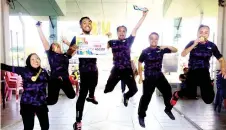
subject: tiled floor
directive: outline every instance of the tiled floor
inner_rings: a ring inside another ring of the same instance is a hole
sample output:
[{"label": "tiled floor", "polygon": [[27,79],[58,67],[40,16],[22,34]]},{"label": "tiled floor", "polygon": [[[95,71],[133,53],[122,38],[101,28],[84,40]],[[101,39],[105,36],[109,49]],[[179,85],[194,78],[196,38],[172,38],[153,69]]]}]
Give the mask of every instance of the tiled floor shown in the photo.
[{"label": "tiled floor", "polygon": [[[96,93],[99,104],[95,105],[86,102],[85,106],[83,122],[83,130],[142,130],[138,123],[137,116],[137,108],[141,92],[141,89],[134,99],[136,104],[130,103],[126,109],[121,102],[122,96],[120,90],[118,86],[113,93],[107,94],[108,95],[103,94],[103,90],[100,86]],[[180,115],[175,111],[173,110],[174,116],[175,114],[176,120],[174,121],[170,120],[168,116],[167,117],[163,111],[164,107],[162,99],[155,95],[153,95],[153,98],[149,106],[149,109],[147,113],[146,124],[147,127],[146,130],[195,130],[195,127],[194,127]],[[66,97],[62,96],[57,104],[49,107],[50,113],[49,111],[50,125],[50,130],[72,130],[72,125],[75,120],[75,107],[76,99],[72,100],[67,99]],[[7,104],[7,108],[4,110],[2,110],[2,124],[3,130],[23,130],[23,125],[21,121],[18,122],[18,119],[20,119],[19,110],[19,104],[13,103]],[[35,130],[40,130],[39,123],[36,117],[35,124]],[[13,123],[13,126],[8,124]],[[6,120],[10,118],[10,121]]]},{"label": "tiled floor", "polygon": [[201,98],[200,100],[185,100],[181,101],[177,104],[175,108],[181,112],[192,121],[192,122],[197,124],[201,129],[208,130],[226,130],[226,113],[225,109],[222,109],[222,112],[220,113],[214,111],[214,109],[213,105],[208,105],[203,102]]}]

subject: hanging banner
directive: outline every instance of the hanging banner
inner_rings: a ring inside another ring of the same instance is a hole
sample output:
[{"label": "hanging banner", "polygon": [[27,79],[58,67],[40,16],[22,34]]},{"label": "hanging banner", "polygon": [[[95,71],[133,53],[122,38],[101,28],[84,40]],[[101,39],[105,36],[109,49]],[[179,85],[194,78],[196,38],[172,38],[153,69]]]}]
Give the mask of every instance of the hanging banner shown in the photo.
[{"label": "hanging banner", "polygon": [[91,31],[92,35],[105,35],[110,32],[110,28],[111,26],[110,22],[103,21],[101,22],[97,22],[93,21],[92,24],[92,33]]},{"label": "hanging banner", "polygon": [[78,49],[76,53],[77,53],[76,57],[83,58],[96,58],[100,56],[106,55],[107,51],[107,43],[108,39],[107,36],[95,36],[91,35],[87,36],[88,35],[84,36],[86,35],[79,35],[81,36],[76,36],[76,44],[78,47]]}]

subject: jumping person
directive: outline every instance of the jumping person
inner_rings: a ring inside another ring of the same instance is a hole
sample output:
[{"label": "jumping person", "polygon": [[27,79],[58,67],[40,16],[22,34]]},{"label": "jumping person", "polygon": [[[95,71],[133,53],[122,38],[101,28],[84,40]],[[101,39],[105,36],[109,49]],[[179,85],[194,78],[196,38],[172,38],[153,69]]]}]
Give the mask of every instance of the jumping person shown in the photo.
[{"label": "jumping person", "polygon": [[[173,120],[175,120],[175,118],[171,111],[173,106],[170,104],[170,100],[172,96],[171,86],[170,85],[161,70],[162,68],[162,63],[164,54],[169,53],[176,53],[177,49],[171,46],[158,46],[159,35],[154,32],[149,35],[149,37],[150,47],[147,48],[143,50],[139,58],[138,69],[139,74],[140,78],[139,79],[139,83],[143,83],[143,94],[141,97],[138,110],[138,115],[139,123],[141,127],[145,127],[145,123],[144,119],[146,115],[146,112],[151,99],[153,93],[155,89],[156,86],[161,93],[162,93],[164,101],[165,107],[165,113]],[[144,68],[144,72],[145,78],[143,82],[142,69],[142,65],[143,61],[145,65]]]},{"label": "jumping person", "polygon": [[127,38],[126,37],[127,29],[125,26],[121,26],[117,27],[117,31],[118,39],[116,40],[112,40],[108,41],[108,48],[112,47],[113,59],[113,63],[114,65],[111,71],[111,73],[107,81],[106,87],[105,88],[104,93],[108,93],[112,91],[115,87],[117,83],[121,80],[122,81],[128,86],[129,90],[128,92],[123,95],[123,102],[126,107],[127,107],[129,98],[136,94],[137,90],[136,82],[135,81],[132,68],[131,65],[131,60],[130,53],[131,47],[134,41],[136,34],[137,31],[143,22],[147,15],[148,11],[144,11],[143,14],[142,18],[139,21],[133,30],[131,35]]},{"label": "jumping person", "polygon": [[16,73],[22,77],[23,81],[23,86],[24,90],[21,97],[20,104],[20,112],[24,126],[24,130],[33,130],[34,126],[34,122],[35,114],[36,114],[39,120],[41,128],[41,130],[47,130],[49,129],[49,125],[48,110],[46,98],[46,89],[48,82],[49,77],[47,71],[39,66],[41,61],[37,54],[33,53],[31,54],[30,54],[26,60],[26,66],[24,67],[19,67],[9,66],[1,63],[1,70],[4,70]]},{"label": "jumping person", "polygon": [[182,90],[174,92],[171,102],[172,105],[175,105],[178,99],[184,97],[182,96],[186,96],[186,92],[188,91],[188,92],[195,87],[200,86],[201,94],[201,96],[203,100],[206,104],[209,104],[213,102],[215,93],[214,94],[214,89],[211,83],[211,80],[209,70],[210,65],[209,61],[213,54],[216,57],[220,64],[222,76],[226,79],[226,66],[225,61],[222,55],[219,51],[216,45],[212,42],[208,40],[210,30],[209,26],[205,25],[201,25],[198,29],[197,39],[193,41],[190,42],[185,48],[181,55],[184,57],[189,53],[190,53],[189,62],[189,70],[187,75],[186,84],[186,88]]},{"label": "jumping person", "polygon": [[[81,121],[82,121],[83,112],[85,103],[85,100],[92,103],[97,105],[98,103],[94,95],[95,91],[98,81],[98,73],[97,62],[97,58],[79,58],[79,63],[80,81],[80,90],[78,99],[76,105],[76,121],[73,125],[74,130],[81,130],[82,125]],[[80,26],[82,30],[82,34],[80,35],[91,35],[92,25],[92,20],[88,17],[82,17],[79,22]],[[70,46],[75,46],[76,42],[76,37],[74,37],[71,42],[71,43],[66,40],[67,39],[63,39],[63,42]],[[88,93],[89,91],[89,95],[88,98],[86,98]]]},{"label": "jumping person", "polygon": [[74,46],[69,48],[67,52],[68,53],[63,53],[59,44],[57,43],[52,43],[50,46],[44,35],[41,26],[41,22],[39,22],[36,24],[38,31],[39,35],[43,45],[46,51],[51,70],[50,79],[48,87],[48,97],[47,99],[48,105],[53,105],[57,103],[59,95],[59,94],[61,88],[69,99],[73,99],[76,95],[72,85],[69,78],[68,65],[69,67],[69,60],[76,49]]}]

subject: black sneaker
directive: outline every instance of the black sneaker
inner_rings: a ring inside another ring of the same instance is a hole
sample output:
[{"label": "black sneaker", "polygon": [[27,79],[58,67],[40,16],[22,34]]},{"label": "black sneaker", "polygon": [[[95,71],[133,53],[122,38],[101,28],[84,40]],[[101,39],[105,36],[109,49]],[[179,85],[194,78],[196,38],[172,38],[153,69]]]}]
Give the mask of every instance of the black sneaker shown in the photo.
[{"label": "black sneaker", "polygon": [[92,102],[92,103],[97,105],[98,103],[98,101],[96,101],[95,97],[91,98],[92,97],[88,97],[87,99],[86,97],[86,101],[91,102]]},{"label": "black sneaker", "polygon": [[139,123],[141,127],[145,128],[145,122],[143,117],[140,117],[138,116]]},{"label": "black sneaker", "polygon": [[166,114],[171,118],[169,119],[175,120],[175,118],[171,111],[169,110],[165,110],[167,109],[164,110]]},{"label": "black sneaker", "polygon": [[125,93],[123,96],[123,102],[126,108],[128,105],[128,99],[126,99]]},{"label": "black sneaker", "polygon": [[82,127],[82,123],[80,122],[75,122],[73,125],[73,129],[76,130],[82,130],[81,127]]}]

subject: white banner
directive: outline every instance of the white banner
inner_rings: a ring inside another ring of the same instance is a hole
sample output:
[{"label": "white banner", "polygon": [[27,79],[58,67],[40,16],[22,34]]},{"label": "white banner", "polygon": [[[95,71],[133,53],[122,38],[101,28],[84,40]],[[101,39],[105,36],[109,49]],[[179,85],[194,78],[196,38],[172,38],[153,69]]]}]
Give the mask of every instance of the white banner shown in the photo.
[{"label": "white banner", "polygon": [[76,45],[78,46],[77,55],[76,55],[77,57],[86,58],[96,58],[100,56],[106,55],[107,51],[107,46],[108,38],[105,36],[96,36],[88,35],[90,36],[84,35],[79,35],[81,36],[76,36]]}]

